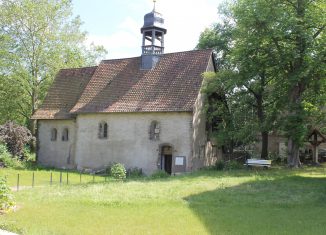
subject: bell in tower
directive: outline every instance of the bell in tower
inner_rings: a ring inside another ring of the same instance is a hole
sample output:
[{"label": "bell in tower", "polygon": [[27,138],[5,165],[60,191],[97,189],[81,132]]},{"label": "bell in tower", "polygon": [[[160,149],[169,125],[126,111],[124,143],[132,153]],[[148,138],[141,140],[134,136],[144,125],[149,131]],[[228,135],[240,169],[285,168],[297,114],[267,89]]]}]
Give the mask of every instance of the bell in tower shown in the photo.
[{"label": "bell in tower", "polygon": [[142,28],[141,27],[141,32],[143,36],[142,43],[142,69],[152,69],[160,59],[160,55],[164,54],[164,36],[167,31],[164,27],[163,29],[164,19],[160,13],[156,12],[155,8],[155,4],[156,0],[154,0],[154,7],[152,11],[144,16],[144,24]]}]

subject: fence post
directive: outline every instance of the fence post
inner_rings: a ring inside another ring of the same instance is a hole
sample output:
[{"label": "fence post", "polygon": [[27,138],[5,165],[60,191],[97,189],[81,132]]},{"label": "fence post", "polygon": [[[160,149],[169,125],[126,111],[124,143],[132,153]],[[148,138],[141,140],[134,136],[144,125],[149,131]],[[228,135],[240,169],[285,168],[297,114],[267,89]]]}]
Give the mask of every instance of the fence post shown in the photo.
[{"label": "fence post", "polygon": [[19,179],[20,177],[19,176],[21,175],[17,174],[17,191],[19,191]]},{"label": "fence post", "polygon": [[60,187],[62,184],[62,171],[60,171]]},{"label": "fence post", "polygon": [[34,173],[33,171],[32,178],[32,188],[34,188],[34,184],[35,178]]},{"label": "fence post", "polygon": [[93,184],[95,181],[95,172],[93,175]]},{"label": "fence post", "polygon": [[52,172],[51,170],[50,177],[50,184],[52,187],[52,179],[53,181],[52,177],[53,179]]},{"label": "fence post", "polygon": [[67,174],[67,186],[69,184],[69,180],[68,171]]},{"label": "fence post", "polygon": [[82,181],[82,175],[80,171],[80,184]]}]

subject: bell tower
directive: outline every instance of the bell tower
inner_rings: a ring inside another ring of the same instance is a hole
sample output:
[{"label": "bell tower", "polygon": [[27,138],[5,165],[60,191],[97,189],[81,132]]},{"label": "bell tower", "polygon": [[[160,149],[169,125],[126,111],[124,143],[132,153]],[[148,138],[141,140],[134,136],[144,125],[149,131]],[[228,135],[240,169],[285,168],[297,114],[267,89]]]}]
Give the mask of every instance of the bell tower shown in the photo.
[{"label": "bell tower", "polygon": [[143,34],[142,41],[142,57],[141,55],[142,60],[141,69],[152,69],[160,59],[160,55],[164,54],[164,35],[166,34],[167,30],[163,27],[164,21],[162,14],[156,12],[155,6],[156,0],[154,0],[154,7],[152,11],[144,16],[144,24],[141,30],[142,36]]}]

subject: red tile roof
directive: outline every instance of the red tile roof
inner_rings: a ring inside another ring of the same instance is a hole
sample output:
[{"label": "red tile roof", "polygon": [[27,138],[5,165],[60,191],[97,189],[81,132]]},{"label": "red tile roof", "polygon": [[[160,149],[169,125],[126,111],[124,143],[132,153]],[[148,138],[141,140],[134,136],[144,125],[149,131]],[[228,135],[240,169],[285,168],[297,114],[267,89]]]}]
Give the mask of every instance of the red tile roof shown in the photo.
[{"label": "red tile roof", "polygon": [[48,92],[48,93],[40,109],[37,110],[32,117],[32,119],[68,119],[72,118],[70,111],[76,103],[80,97],[88,82],[89,82],[97,67],[86,67],[84,68],[64,69],[60,70]]},{"label": "red tile roof", "polygon": [[[78,93],[75,83],[79,76],[69,77],[72,75],[59,73],[43,105],[33,116],[34,119],[40,119],[45,118],[50,119],[60,117],[43,111],[50,107],[63,107],[63,103],[69,103],[69,107],[62,109],[66,115],[70,107],[70,114],[85,113],[94,113],[99,112],[103,113],[118,112],[149,112],[192,111],[202,83],[202,73],[206,71],[212,56],[212,50],[196,50],[191,51],[165,54],[161,56],[160,60],[152,70],[143,70],[140,68],[141,62],[141,57],[122,59],[108,60],[102,61],[95,71],[86,87],[80,86],[80,90]],[[89,79],[88,74],[83,77]],[[74,92],[69,91],[74,88]]]}]

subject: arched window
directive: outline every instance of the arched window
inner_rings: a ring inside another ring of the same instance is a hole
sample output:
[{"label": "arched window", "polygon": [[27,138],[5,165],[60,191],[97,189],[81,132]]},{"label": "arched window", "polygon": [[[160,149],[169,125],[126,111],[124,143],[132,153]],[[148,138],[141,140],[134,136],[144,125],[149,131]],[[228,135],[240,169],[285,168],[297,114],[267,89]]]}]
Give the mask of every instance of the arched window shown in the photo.
[{"label": "arched window", "polygon": [[101,139],[107,139],[108,137],[108,124],[106,122],[103,122],[99,123],[98,137]]},{"label": "arched window", "polygon": [[150,127],[150,137],[149,135],[150,140],[157,140],[159,139],[160,131],[160,126],[158,121],[152,121]]},{"label": "arched window", "polygon": [[107,123],[104,123],[103,128],[103,138],[107,138],[108,136],[108,127]]},{"label": "arched window", "polygon": [[62,133],[62,141],[68,141],[69,139],[69,132],[68,128],[65,128]]},{"label": "arched window", "polygon": [[57,129],[55,128],[54,127],[51,131],[51,141],[56,141],[57,139]]}]

